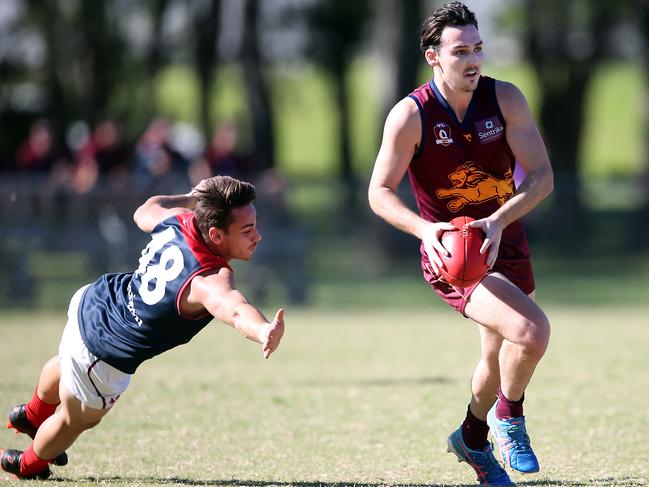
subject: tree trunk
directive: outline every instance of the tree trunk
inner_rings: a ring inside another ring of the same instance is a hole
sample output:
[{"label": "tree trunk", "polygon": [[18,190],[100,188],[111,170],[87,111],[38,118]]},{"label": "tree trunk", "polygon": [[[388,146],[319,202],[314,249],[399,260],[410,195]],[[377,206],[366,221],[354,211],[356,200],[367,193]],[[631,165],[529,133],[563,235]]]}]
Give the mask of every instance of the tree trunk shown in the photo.
[{"label": "tree trunk", "polygon": [[261,58],[259,50],[257,29],[259,9],[259,0],[245,0],[244,11],[243,41],[241,48],[241,54],[248,105],[252,117],[253,135],[255,150],[254,168],[256,172],[275,167],[275,137],[268,86],[261,68]]},{"label": "tree trunk", "polygon": [[212,131],[210,114],[211,102],[211,92],[217,60],[217,41],[219,33],[220,14],[221,0],[212,0],[206,4],[206,9],[196,9],[194,24],[196,29],[195,50],[196,69],[199,82],[199,97],[200,122],[205,142],[210,140]]},{"label": "tree trunk", "polygon": [[[58,9],[49,2],[43,2],[42,6],[44,17],[39,22],[41,28],[45,38],[46,44],[45,70],[46,74],[47,98],[45,112],[50,119],[56,121],[61,125],[54,130],[56,130],[57,138],[61,137],[63,127],[67,125],[75,115],[74,110],[69,107],[58,72],[60,68],[60,61],[57,48],[59,45],[56,41],[57,31],[56,33],[57,19],[59,16]],[[56,142],[63,143],[62,138]]]},{"label": "tree trunk", "polygon": [[[643,203],[638,213],[638,221],[649,222],[649,88],[645,93],[643,99],[644,112],[643,110],[645,131],[643,156],[644,160],[644,172],[642,176]],[[642,51],[642,63],[646,76],[649,76],[649,1],[645,0],[639,0],[636,5],[637,19],[639,30],[643,36],[644,45]],[[637,248],[642,251],[649,249],[649,230],[644,226],[639,238],[635,237],[637,228],[633,221],[634,228],[629,230],[628,234],[631,241],[631,246]]]},{"label": "tree trunk", "polygon": [[[644,139],[645,143],[644,158],[644,175],[643,179],[644,185],[644,208],[645,214],[649,215],[649,93],[648,89],[643,98],[644,102],[644,119],[645,135]],[[642,60],[642,64],[644,68],[645,74],[649,76],[649,1],[645,0],[641,0],[640,4],[638,20],[640,31],[643,35],[644,44]],[[649,232],[644,233],[649,234]]]},{"label": "tree trunk", "polygon": [[160,0],[153,2],[150,14],[153,26],[150,45],[148,50],[146,62],[147,77],[146,82],[148,86],[145,102],[145,110],[148,119],[154,117],[157,111],[155,92],[155,83],[157,74],[162,64],[162,26],[165,12],[169,3],[168,0]]},{"label": "tree trunk", "polygon": [[108,24],[106,0],[98,0],[91,2],[80,2],[80,20],[83,39],[85,46],[83,58],[84,62],[86,79],[88,116],[92,124],[96,123],[105,115],[107,102],[110,100],[119,68],[117,60],[122,54],[114,42],[114,33],[111,33]]},{"label": "tree trunk", "polygon": [[343,224],[347,228],[355,222],[359,207],[357,200],[357,182],[354,170],[350,147],[351,128],[350,117],[350,111],[347,88],[346,75],[349,69],[349,63],[345,55],[338,55],[331,71],[338,118],[338,152],[339,166],[338,175],[344,191],[343,199],[345,220]]},{"label": "tree trunk", "polygon": [[[580,196],[582,192],[582,186],[579,174],[579,152],[585,118],[585,97],[591,74],[585,70],[575,68],[568,68],[570,72],[567,82],[558,84],[547,80],[542,82],[543,86],[540,113],[540,123],[543,128],[543,134],[555,172],[555,187],[554,196],[555,208],[560,209],[556,214],[564,215],[568,221],[581,213],[583,205]],[[557,72],[561,69],[556,65],[547,62],[543,65],[546,72]],[[538,73],[541,80],[547,76]]]},{"label": "tree trunk", "polygon": [[384,119],[391,108],[403,97],[416,88],[418,69],[422,60],[419,48],[419,30],[421,22],[421,0],[412,0],[405,2],[398,0],[380,0],[376,4],[377,8],[376,17],[377,22],[376,29],[378,55],[381,61],[381,77],[382,105],[384,109]]},{"label": "tree trunk", "polygon": [[338,155],[340,163],[339,170],[339,176],[342,181],[350,181],[353,177],[353,167],[350,148],[350,126],[349,107],[346,83],[346,76],[347,66],[342,64],[332,73],[333,77],[334,93],[339,120],[338,127]]},{"label": "tree trunk", "polygon": [[[580,217],[584,209],[580,196],[582,189],[579,173],[579,152],[583,132],[585,113],[585,96],[596,66],[600,59],[607,26],[605,9],[600,4],[588,11],[589,16],[575,17],[574,10],[560,8],[556,0],[528,0],[525,11],[527,18],[526,43],[531,64],[536,71],[540,94],[540,124],[555,173],[555,189],[552,200],[554,209],[552,216],[557,228],[577,230],[573,223],[584,220]],[[585,40],[577,52],[572,45],[570,35],[577,25],[583,25],[584,33],[594,43],[589,49]]]}]

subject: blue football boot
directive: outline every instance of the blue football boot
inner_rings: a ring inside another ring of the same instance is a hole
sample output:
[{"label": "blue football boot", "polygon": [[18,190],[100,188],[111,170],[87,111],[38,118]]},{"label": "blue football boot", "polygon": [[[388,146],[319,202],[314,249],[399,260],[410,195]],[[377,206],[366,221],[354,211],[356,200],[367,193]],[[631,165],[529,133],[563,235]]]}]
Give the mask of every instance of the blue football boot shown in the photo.
[{"label": "blue football boot", "polygon": [[487,422],[497,443],[499,446],[503,462],[512,469],[525,474],[538,472],[540,468],[538,461],[532,449],[529,437],[526,430],[525,421],[524,416],[500,420],[496,417],[495,413],[496,405],[487,414]]},{"label": "blue football boot", "polygon": [[464,442],[460,427],[450,435],[447,441],[448,448],[447,452],[455,454],[459,462],[466,462],[473,468],[478,476],[479,485],[490,486],[514,486],[508,475],[495,458],[493,454],[493,448],[491,443],[481,450],[473,450],[468,448]]}]

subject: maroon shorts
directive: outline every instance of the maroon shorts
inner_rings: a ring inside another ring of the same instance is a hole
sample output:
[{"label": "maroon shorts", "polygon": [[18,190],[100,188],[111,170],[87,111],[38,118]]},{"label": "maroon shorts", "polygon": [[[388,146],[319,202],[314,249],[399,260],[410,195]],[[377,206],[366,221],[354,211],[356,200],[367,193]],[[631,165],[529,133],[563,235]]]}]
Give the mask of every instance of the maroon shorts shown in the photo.
[{"label": "maroon shorts", "polygon": [[[467,302],[473,291],[479,283],[467,288],[460,288],[453,286],[442,280],[438,276],[434,274],[426,258],[422,258],[422,263],[423,277],[432,287],[439,296],[450,306],[465,316],[464,312]],[[527,295],[531,294],[535,289],[535,283],[530,257],[522,258],[499,258],[490,273],[497,272],[502,274]]]}]

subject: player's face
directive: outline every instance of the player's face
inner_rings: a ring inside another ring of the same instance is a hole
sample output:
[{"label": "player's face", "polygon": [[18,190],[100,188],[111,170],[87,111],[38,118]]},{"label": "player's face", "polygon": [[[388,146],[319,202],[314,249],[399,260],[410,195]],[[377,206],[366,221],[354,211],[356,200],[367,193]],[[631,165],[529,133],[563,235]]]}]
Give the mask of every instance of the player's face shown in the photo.
[{"label": "player's face", "polygon": [[222,239],[219,247],[222,254],[227,260],[234,259],[245,260],[249,260],[256,249],[258,243],[262,238],[257,229],[257,214],[254,206],[251,202],[250,204],[236,208],[232,210],[232,221],[228,227],[226,232],[222,232]]},{"label": "player's face", "polygon": [[482,49],[483,43],[477,29],[472,25],[454,27],[447,27],[442,31],[440,47],[436,50],[429,49],[426,53],[426,57],[430,65],[437,68],[436,75],[441,76],[441,80],[450,90],[458,92],[473,92],[477,87],[484,58],[484,54]]}]

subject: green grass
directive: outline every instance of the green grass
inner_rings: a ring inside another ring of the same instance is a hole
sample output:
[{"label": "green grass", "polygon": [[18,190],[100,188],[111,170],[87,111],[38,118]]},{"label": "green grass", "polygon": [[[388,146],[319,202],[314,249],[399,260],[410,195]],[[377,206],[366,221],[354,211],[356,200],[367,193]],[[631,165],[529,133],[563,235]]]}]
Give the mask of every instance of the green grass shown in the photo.
[{"label": "green grass", "polygon": [[[55,470],[57,484],[126,486],[185,485],[327,486],[360,485],[421,486],[474,485],[474,473],[445,453],[445,438],[462,420],[468,395],[468,381],[478,356],[476,327],[449,310],[414,308],[410,311],[343,311],[287,310],[287,332],[281,348],[268,362],[263,360],[258,346],[239,337],[235,331],[217,323],[207,328],[192,342],[144,364],[117,406],[97,428],[82,435],[69,451],[71,464]],[[649,466],[643,453],[648,429],[643,393],[649,386],[646,351],[649,347],[645,311],[614,308],[549,307],[554,330],[551,346],[527,392],[526,409],[530,430],[543,472],[532,477],[513,476],[522,486],[645,485],[649,480]],[[5,408],[31,396],[40,364],[55,352],[65,314],[25,313],[3,314],[2,326],[4,345],[0,361],[3,372],[0,393]],[[23,448],[28,444],[25,438],[4,432],[1,447]],[[0,475],[0,485],[18,485],[6,475]]]},{"label": "green grass", "polygon": [[[366,230],[347,237],[325,234],[313,234],[306,246],[304,285],[307,289],[308,304],[320,310],[333,309],[354,310],[358,308],[379,309],[406,309],[412,307],[439,310],[445,306],[424,281],[421,275],[417,241],[412,239],[411,250],[398,257],[386,256],[379,245],[370,243],[387,236],[377,236]],[[589,244],[577,251],[569,238],[561,239],[562,246],[558,248],[558,241],[531,242],[538,298],[548,304],[556,306],[577,306],[606,309],[613,306],[645,309],[649,292],[649,255],[638,250],[632,251],[624,241],[628,233],[625,226],[615,225],[599,216],[599,230],[596,234],[583,236]],[[30,305],[34,309],[49,309],[66,307],[70,297],[80,286],[97,278],[95,272],[74,254],[43,254],[35,254],[34,262],[45,262],[33,273],[36,280],[35,295]],[[254,258],[251,262],[234,262],[239,288],[252,299],[252,283],[263,272],[263,279],[267,284],[265,303],[290,303],[286,282],[291,263],[266,263],[262,271]],[[6,297],[2,304],[5,308],[20,309],[24,302],[12,302]],[[322,221],[322,225],[336,225],[334,221]],[[57,270],[61,262],[65,264],[65,269]]]}]

